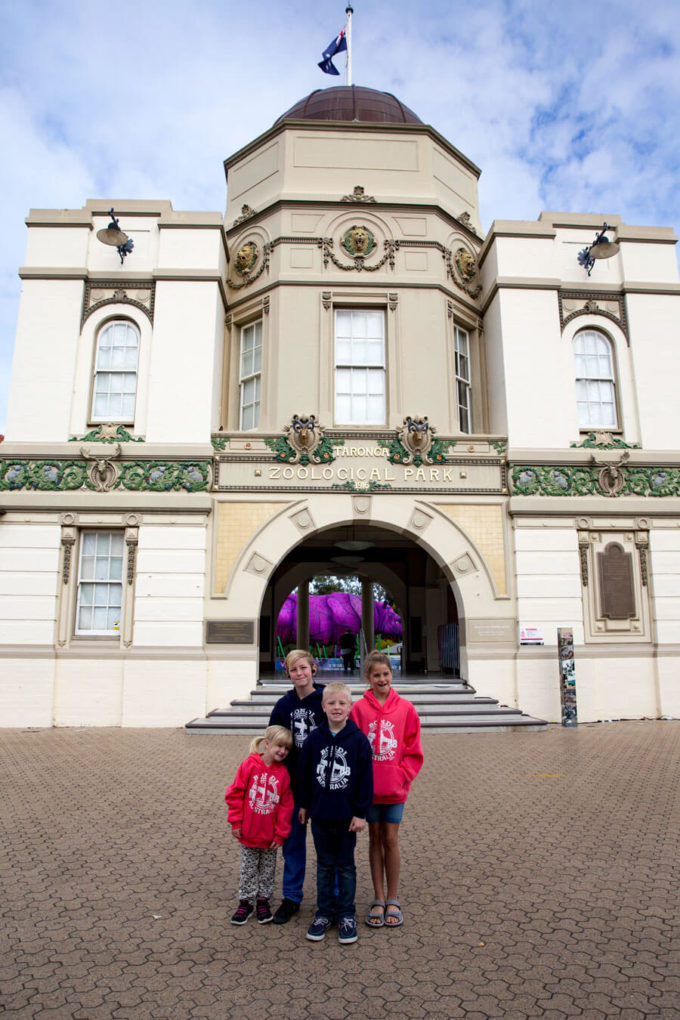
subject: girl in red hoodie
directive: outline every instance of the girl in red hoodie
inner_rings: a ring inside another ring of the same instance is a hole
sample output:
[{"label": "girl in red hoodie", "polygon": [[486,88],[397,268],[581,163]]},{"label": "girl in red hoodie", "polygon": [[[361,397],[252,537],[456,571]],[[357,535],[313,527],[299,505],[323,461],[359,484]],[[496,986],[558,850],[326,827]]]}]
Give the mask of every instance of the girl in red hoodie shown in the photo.
[{"label": "girl in red hoodie", "polygon": [[262,924],[273,920],[269,902],[274,890],[277,847],[282,846],[291,829],[293,801],[288,771],[283,763],[293,743],[291,732],[282,726],[269,726],[263,735],[252,740],[249,757],[239,765],[234,782],[227,788],[225,797],[228,807],[228,820],[232,827],[232,834],[241,843],[241,864],[239,886],[239,905],[230,922],[243,925],[253,913],[253,900],[256,900],[257,921]]},{"label": "girl in red hoodie", "polygon": [[392,688],[392,673],[389,655],[373,650],[364,660],[364,673],[370,687],[353,707],[351,717],[368,738],[373,751],[374,787],[374,801],[366,816],[369,826],[369,858],[375,897],[365,922],[370,927],[397,927],[404,923],[398,893],[400,862],[398,830],[411,784],[423,765],[423,755],[420,738],[420,722],[415,708]]}]

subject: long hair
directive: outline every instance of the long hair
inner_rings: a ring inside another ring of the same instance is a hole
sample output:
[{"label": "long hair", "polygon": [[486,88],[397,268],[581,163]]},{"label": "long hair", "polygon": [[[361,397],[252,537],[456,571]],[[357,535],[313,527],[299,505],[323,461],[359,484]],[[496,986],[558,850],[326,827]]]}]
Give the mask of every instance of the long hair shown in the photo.
[{"label": "long hair", "polygon": [[374,650],[367,654],[364,660],[364,678],[368,680],[370,673],[374,666],[387,666],[392,674],[392,667],[390,658],[388,654],[377,650]]},{"label": "long hair", "polygon": [[270,744],[287,747],[290,751],[293,745],[293,738],[289,729],[279,725],[268,726],[263,735],[254,738],[250,745],[249,753],[255,753],[259,754],[263,753],[265,742]]}]

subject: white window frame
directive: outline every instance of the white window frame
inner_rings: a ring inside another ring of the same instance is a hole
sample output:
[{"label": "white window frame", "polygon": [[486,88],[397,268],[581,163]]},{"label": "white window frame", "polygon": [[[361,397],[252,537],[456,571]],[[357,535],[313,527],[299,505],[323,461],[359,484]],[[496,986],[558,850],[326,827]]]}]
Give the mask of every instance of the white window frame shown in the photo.
[{"label": "white window frame", "polygon": [[[107,321],[98,332],[95,353],[90,419],[91,423],[115,422],[134,425],[137,397],[140,338],[139,327],[130,319],[116,319]],[[122,339],[121,332],[127,341],[134,337],[134,343],[109,343],[110,339]],[[119,406],[113,406],[117,400]]]},{"label": "white window frame", "polygon": [[[620,427],[617,399],[616,374],[613,345],[608,336],[601,331],[594,328],[586,328],[578,331],[572,340],[573,350],[578,427],[582,431],[588,431],[592,429],[606,429],[618,431]],[[589,343],[591,350],[586,348]]]},{"label": "white window frame", "polygon": [[336,424],[351,426],[385,426],[387,419],[386,324],[385,308],[335,308],[334,313],[334,394],[335,400],[334,419]]},{"label": "white window frame", "polygon": [[469,331],[457,325],[454,325],[454,344],[456,399],[458,426],[462,433],[468,434],[472,433],[472,391],[471,368],[471,348]]},{"label": "white window frame", "polygon": [[260,419],[263,341],[263,323],[261,318],[240,327],[239,360],[239,430],[246,431],[257,428]]},{"label": "white window frame", "polygon": [[[77,586],[74,633],[77,637],[119,637],[123,611],[125,547],[125,530],[92,528],[81,531],[78,557]],[[91,617],[89,625],[82,625],[89,613]]]}]

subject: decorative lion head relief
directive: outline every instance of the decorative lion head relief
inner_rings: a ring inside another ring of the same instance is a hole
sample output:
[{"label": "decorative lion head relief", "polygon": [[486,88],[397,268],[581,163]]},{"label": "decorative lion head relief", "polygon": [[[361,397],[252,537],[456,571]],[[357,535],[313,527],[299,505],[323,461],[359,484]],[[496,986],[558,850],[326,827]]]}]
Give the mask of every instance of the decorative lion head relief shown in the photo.
[{"label": "decorative lion head relief", "polygon": [[477,265],[475,257],[466,249],[462,247],[455,252],[455,264],[463,280],[469,283],[474,279],[477,272]]},{"label": "decorative lion head relief", "polygon": [[342,242],[342,246],[351,257],[368,257],[375,247],[375,239],[372,233],[364,226],[353,225],[347,232],[344,237]]},{"label": "decorative lion head relief", "polygon": [[250,272],[256,264],[259,252],[256,244],[251,240],[241,246],[236,256],[235,263],[235,271],[241,276]]}]

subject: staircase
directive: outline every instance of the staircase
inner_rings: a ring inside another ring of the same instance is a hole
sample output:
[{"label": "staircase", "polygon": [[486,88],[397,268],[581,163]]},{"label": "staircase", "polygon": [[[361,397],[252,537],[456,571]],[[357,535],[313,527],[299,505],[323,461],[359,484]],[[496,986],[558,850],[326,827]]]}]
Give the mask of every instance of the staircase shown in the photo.
[{"label": "staircase", "polygon": [[[475,690],[463,681],[442,681],[413,683],[394,681],[393,688],[414,705],[420,717],[422,731],[432,733],[493,732],[523,729],[531,731],[544,730],[548,725],[546,721],[528,716],[517,709],[510,708],[489,697],[477,696]],[[274,703],[291,687],[287,680],[279,683],[264,683],[251,692],[249,700],[233,700],[229,708],[215,709],[205,718],[192,719],[184,728],[188,734],[256,735],[264,732]],[[366,689],[365,683],[349,683],[355,701]]]}]

